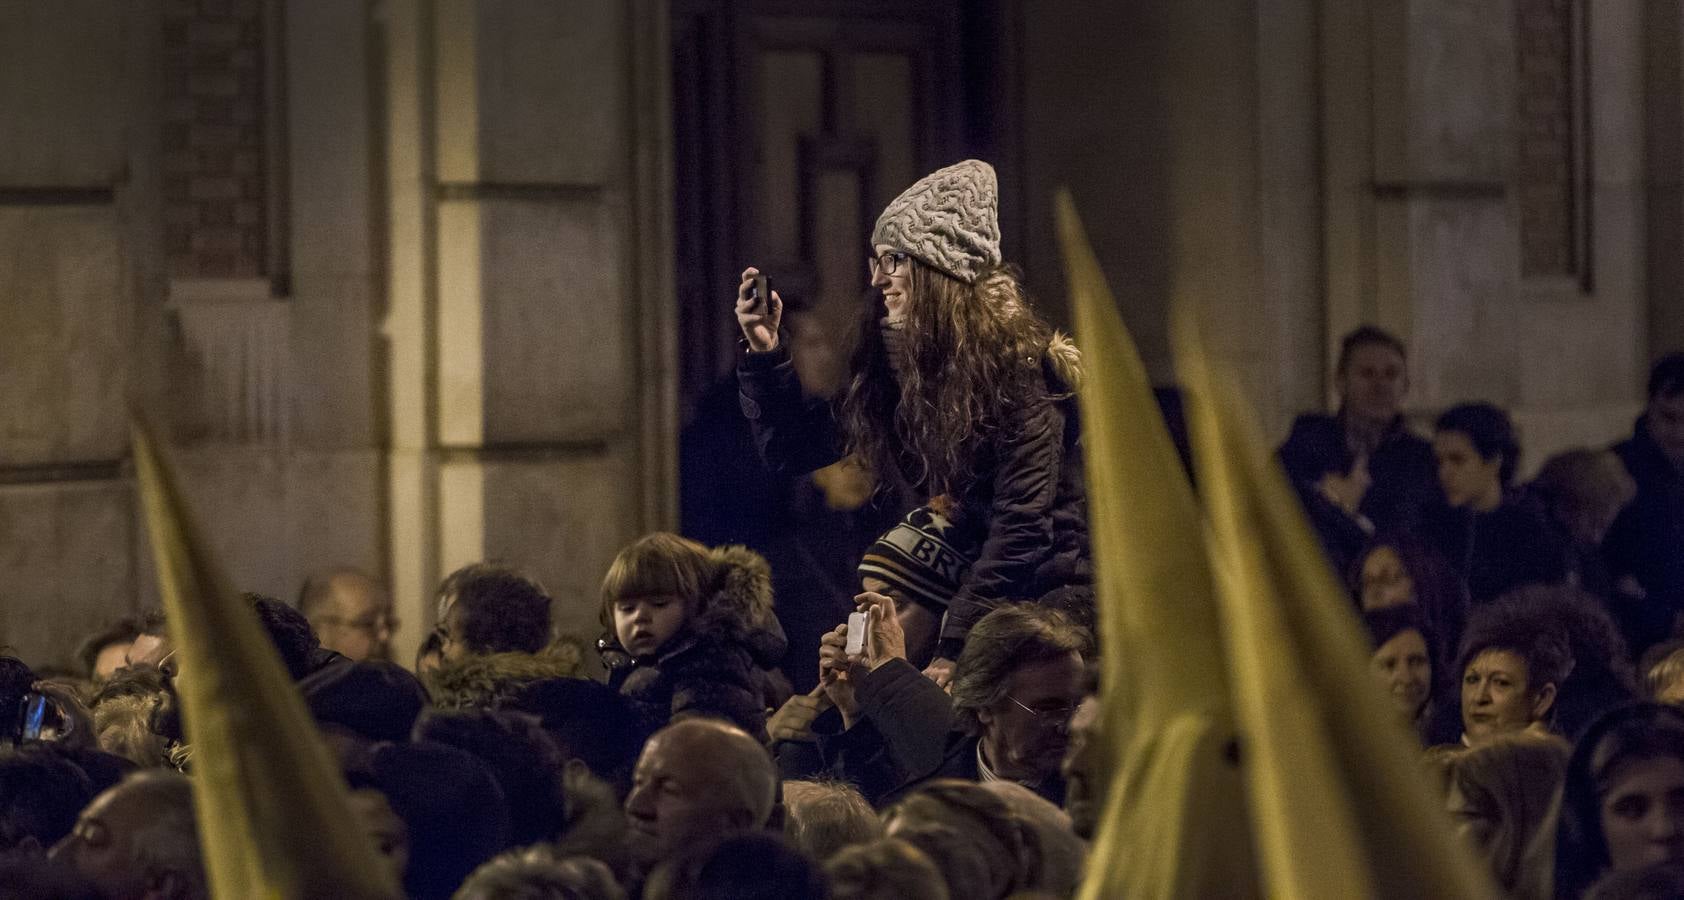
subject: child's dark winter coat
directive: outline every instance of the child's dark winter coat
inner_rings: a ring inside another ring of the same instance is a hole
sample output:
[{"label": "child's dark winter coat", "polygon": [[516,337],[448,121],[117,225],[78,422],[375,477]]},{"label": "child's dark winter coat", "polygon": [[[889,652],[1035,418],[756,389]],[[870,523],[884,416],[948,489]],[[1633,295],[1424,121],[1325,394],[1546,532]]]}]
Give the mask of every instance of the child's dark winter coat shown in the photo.
[{"label": "child's dark winter coat", "polygon": [[764,737],[770,670],[784,655],[788,643],[774,614],[770,569],[764,558],[744,547],[729,546],[712,550],[718,570],[714,584],[683,628],[651,657],[633,659],[611,634],[601,642],[604,660],[609,668],[609,684],[643,708],[650,728],[660,728],[670,721],[691,716],[708,716],[727,719],[757,737]]}]

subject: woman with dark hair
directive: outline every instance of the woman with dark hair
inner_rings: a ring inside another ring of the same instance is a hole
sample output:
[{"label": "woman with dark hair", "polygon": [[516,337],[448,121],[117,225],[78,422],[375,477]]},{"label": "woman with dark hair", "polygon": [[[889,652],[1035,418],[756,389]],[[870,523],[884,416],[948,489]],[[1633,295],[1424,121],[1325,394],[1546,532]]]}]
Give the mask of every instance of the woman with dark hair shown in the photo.
[{"label": "woman with dark hair", "polygon": [[1605,873],[1635,870],[1662,863],[1684,861],[1684,712],[1667,706],[1645,703],[1615,709],[1594,723],[1579,740],[1567,765],[1557,837],[1555,876],[1556,896],[1562,900],[1579,900],[1596,880]]},{"label": "woman with dark hair", "polygon": [[1407,607],[1419,618],[1433,664],[1432,697],[1416,722],[1420,736],[1428,746],[1454,742],[1461,732],[1457,686],[1460,673],[1453,668],[1465,626],[1468,608],[1466,587],[1434,545],[1408,532],[1394,532],[1376,537],[1348,572],[1352,590],[1365,617],[1381,611]]},{"label": "woman with dark hair", "polygon": [[1435,677],[1439,670],[1435,664],[1434,643],[1418,607],[1411,603],[1363,612],[1363,618],[1375,647],[1371,662],[1371,670],[1379,683],[1386,691],[1398,719],[1404,723],[1426,743],[1435,743],[1428,737],[1428,727],[1434,718],[1429,710],[1435,695]]},{"label": "woman with dark hair", "polygon": [[1571,670],[1560,686],[1554,706],[1554,731],[1572,741],[1605,711],[1639,698],[1637,678],[1618,628],[1598,598],[1570,585],[1530,585],[1504,595],[1494,605],[1507,607],[1533,621],[1550,625],[1563,637],[1571,657]]},{"label": "woman with dark hair", "polygon": [[1430,543],[1410,533],[1395,532],[1380,535],[1370,542],[1348,572],[1350,586],[1363,613],[1410,603],[1418,607],[1423,622],[1436,639],[1433,649],[1438,659],[1449,660],[1457,650],[1466,618],[1468,605],[1466,587],[1440,552]]},{"label": "woman with dark hair", "polygon": [[[926,176],[890,203],[875,224],[869,261],[873,302],[862,310],[860,335],[837,406],[803,397],[780,325],[783,301],[775,291],[758,297],[759,269],[744,271],[735,307],[747,350],[738,372],[744,408],[764,460],[779,474],[812,471],[850,455],[867,465],[885,489],[907,490],[926,498],[960,529],[975,534],[982,549],[946,608],[929,674],[945,685],[971,626],[1003,601],[1038,598],[1060,587],[1092,584],[1075,394],[1080,367],[1075,348],[1034,314],[1016,269],[1005,265],[1000,252],[995,173],[986,163],[968,160]],[[934,616],[907,603],[903,616]]]},{"label": "woman with dark hair", "polygon": [[1503,600],[1477,609],[1470,618],[1454,668],[1460,679],[1460,709],[1463,726],[1462,744],[1473,746],[1500,734],[1526,730],[1541,733],[1550,731],[1560,688],[1574,668],[1569,640],[1559,622],[1537,615],[1527,604]]},{"label": "woman with dark hair", "polygon": [[1440,482],[1451,510],[1439,531],[1444,553],[1465,580],[1473,603],[1486,603],[1508,590],[1528,584],[1561,582],[1567,575],[1566,549],[1539,515],[1509,496],[1519,462],[1520,448],[1512,421],[1506,412],[1490,404],[1474,403],[1453,407],[1438,418],[1433,442]]}]

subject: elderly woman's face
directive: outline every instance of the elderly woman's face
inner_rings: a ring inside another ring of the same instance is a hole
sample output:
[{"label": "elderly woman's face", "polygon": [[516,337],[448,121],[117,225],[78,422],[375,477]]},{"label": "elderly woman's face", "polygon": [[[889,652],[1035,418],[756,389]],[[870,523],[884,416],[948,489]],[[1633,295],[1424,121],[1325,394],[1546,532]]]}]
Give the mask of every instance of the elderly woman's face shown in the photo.
[{"label": "elderly woman's face", "polygon": [[1470,741],[1477,742],[1497,734],[1521,730],[1544,717],[1553,701],[1555,685],[1529,685],[1527,664],[1521,656],[1508,650],[1488,649],[1474,657],[1464,671],[1461,688],[1461,703],[1465,734]]},{"label": "elderly woman's face", "polygon": [[1062,657],[1026,664],[1013,671],[1007,680],[1005,696],[991,708],[978,712],[984,730],[983,739],[998,775],[1016,780],[1048,778],[1058,772],[1069,743],[1069,722],[1082,699],[1083,662],[1080,655],[1073,652]]}]

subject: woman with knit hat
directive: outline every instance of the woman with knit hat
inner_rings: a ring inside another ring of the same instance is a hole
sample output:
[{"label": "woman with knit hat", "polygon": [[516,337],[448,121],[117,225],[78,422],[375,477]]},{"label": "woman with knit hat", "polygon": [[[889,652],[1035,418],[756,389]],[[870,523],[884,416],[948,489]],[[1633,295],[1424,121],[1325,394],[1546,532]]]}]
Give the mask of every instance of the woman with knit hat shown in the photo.
[{"label": "woman with knit hat", "polygon": [[[967,160],[924,177],[891,202],[876,222],[868,262],[873,291],[843,389],[834,404],[804,397],[780,329],[783,302],[775,291],[767,298],[754,297],[755,267],[744,271],[735,306],[747,350],[738,371],[743,407],[765,462],[777,473],[811,472],[850,454],[868,465],[882,485],[908,488],[944,510],[957,527],[972,532],[981,548],[942,616],[931,676],[944,685],[971,626],[1001,601],[1037,599],[1052,591],[1092,583],[1075,395],[1079,358],[1071,342],[1048,327],[1030,308],[1019,274],[1001,259],[996,173],[984,162]],[[930,616],[923,608],[904,603],[902,616]]]}]

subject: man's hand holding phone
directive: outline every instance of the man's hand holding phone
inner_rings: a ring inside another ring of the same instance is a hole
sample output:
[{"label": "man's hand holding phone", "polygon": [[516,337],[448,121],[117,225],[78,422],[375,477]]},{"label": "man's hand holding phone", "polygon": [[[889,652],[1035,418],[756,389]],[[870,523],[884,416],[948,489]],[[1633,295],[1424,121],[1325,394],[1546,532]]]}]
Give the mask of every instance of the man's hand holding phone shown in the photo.
[{"label": "man's hand holding phone", "polygon": [[776,349],[783,308],[781,298],[771,286],[770,278],[751,265],[742,274],[736,298],[735,311],[739,324],[751,352],[768,352]]},{"label": "man's hand holding phone", "polygon": [[872,592],[865,592],[855,596],[858,611],[850,616],[850,646],[854,635],[853,628],[857,620],[861,626],[859,652],[849,654],[852,663],[873,671],[892,659],[906,659],[905,636],[897,617],[894,600],[888,596]]}]

